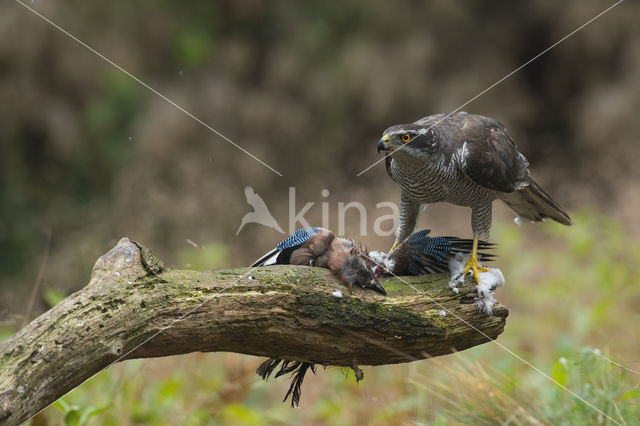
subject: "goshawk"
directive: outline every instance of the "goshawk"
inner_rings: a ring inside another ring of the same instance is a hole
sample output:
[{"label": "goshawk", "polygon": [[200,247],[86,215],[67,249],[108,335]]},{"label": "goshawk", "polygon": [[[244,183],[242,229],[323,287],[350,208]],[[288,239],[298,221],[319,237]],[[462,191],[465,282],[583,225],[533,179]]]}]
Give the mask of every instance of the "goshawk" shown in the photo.
[{"label": "goshawk", "polygon": [[472,254],[463,272],[473,271],[476,282],[480,282],[478,273],[487,271],[477,261],[477,243],[480,238],[487,240],[491,226],[492,201],[499,198],[518,214],[517,221],[540,222],[548,218],[565,225],[572,225],[571,217],[529,176],[528,161],[518,150],[516,145],[502,124],[491,118],[462,112],[449,116],[442,114],[428,116],[410,124],[401,124],[388,127],[378,145],[378,152],[386,151],[386,171],[392,179],[401,186],[400,224],[396,232],[394,248],[413,232],[421,205],[444,201],[473,209],[471,218],[474,243]]}]

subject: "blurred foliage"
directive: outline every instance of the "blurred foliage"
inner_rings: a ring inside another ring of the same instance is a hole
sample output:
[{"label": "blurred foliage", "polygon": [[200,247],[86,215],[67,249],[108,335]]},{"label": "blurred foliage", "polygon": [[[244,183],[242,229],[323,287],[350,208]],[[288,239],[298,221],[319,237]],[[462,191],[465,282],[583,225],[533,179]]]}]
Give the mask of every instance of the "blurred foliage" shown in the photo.
[{"label": "blurred foliage", "polygon": [[[499,260],[510,280],[519,284],[511,289],[510,295],[526,302],[526,306],[510,306],[513,310],[525,309],[526,314],[536,317],[537,326],[529,332],[529,336],[544,347],[552,346],[559,350],[574,345],[586,336],[603,327],[610,329],[607,337],[615,341],[623,336],[630,322],[639,318],[633,306],[640,306],[640,293],[637,285],[640,274],[640,242],[627,233],[616,221],[602,215],[585,211],[574,215],[575,226],[568,228],[546,223],[538,227],[550,237],[545,243],[547,249],[532,257],[530,245],[515,226],[498,226],[495,240],[500,241]],[[540,340],[545,328],[566,331],[552,340]],[[510,323],[520,321],[519,317],[512,317]],[[618,315],[619,311],[628,312],[630,316]],[[522,318],[525,323],[530,319]]]},{"label": "blurred foliage", "polygon": [[15,331],[14,328],[13,324],[1,324],[0,322],[0,342],[1,342],[7,339],[13,335]]},{"label": "blurred foliage", "polygon": [[98,408],[91,406],[81,410],[78,406],[69,406],[62,398],[53,404],[53,406],[58,407],[64,415],[64,423],[68,426],[81,426],[86,425],[91,418],[110,408],[109,406]]},{"label": "blurred foliage", "polygon": [[220,242],[212,242],[199,246],[191,246],[180,250],[177,254],[178,264],[181,268],[197,270],[210,270],[222,268],[229,263],[229,248]]},{"label": "blurred foliage", "polygon": [[174,41],[174,50],[177,61],[187,67],[196,68],[203,65],[211,55],[212,47],[212,41],[205,32],[197,29],[195,30],[187,28],[179,32]]},{"label": "blurred foliage", "polygon": [[50,309],[62,301],[66,296],[66,295],[54,289],[48,288],[43,290],[43,298]]},{"label": "blurred foliage", "polygon": [[[628,377],[630,373],[619,368],[600,356],[600,351],[586,347],[578,351],[574,350],[565,357],[559,358],[553,368],[556,373],[553,377],[562,384],[577,393],[580,397],[596,406],[611,417],[623,423],[632,424],[640,418],[640,391],[637,384],[638,381]],[[603,422],[602,416],[557,386],[548,390],[546,400],[543,406],[547,417],[554,425],[567,424],[598,424]]]}]

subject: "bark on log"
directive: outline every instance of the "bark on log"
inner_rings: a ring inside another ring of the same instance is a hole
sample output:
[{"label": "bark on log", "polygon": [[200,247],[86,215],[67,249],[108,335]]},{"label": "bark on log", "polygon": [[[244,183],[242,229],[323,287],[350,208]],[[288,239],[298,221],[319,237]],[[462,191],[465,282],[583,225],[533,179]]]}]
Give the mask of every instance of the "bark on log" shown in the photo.
[{"label": "bark on log", "polygon": [[[296,359],[337,366],[394,364],[451,353],[487,342],[487,338],[462,322],[457,315],[494,340],[503,330],[509,310],[499,304],[495,305],[493,317],[478,312],[474,305],[475,287],[467,281],[456,295],[447,287],[447,277],[440,275],[403,278],[424,293],[420,294],[396,278],[382,281],[389,294],[385,297],[371,291],[354,289],[352,294],[326,270],[320,268],[284,266],[202,272],[166,269],[147,249],[125,238],[95,263],[89,285],[67,298],[0,345],[0,424],[20,424],[104,368],[123,359],[167,356],[197,351],[204,352],[226,351],[266,357]],[[344,297],[333,295],[337,289]]]}]

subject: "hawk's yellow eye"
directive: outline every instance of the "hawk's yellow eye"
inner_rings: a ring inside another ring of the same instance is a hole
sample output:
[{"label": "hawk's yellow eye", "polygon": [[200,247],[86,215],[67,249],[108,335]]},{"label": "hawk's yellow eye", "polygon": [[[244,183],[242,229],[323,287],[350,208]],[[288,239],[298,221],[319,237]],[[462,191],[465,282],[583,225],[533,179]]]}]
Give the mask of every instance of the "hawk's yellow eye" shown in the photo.
[{"label": "hawk's yellow eye", "polygon": [[403,142],[407,142],[410,141],[411,137],[409,134],[403,134],[401,138],[401,139]]}]

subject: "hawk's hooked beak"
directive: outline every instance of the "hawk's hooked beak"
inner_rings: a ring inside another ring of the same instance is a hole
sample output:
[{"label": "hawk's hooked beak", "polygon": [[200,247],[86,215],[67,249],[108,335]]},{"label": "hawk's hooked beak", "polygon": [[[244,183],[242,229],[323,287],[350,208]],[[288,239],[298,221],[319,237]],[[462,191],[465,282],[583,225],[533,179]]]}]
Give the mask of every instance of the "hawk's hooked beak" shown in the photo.
[{"label": "hawk's hooked beak", "polygon": [[388,151],[392,150],[392,146],[389,142],[389,138],[388,134],[385,134],[380,140],[377,146],[377,150],[379,154],[382,151]]}]

